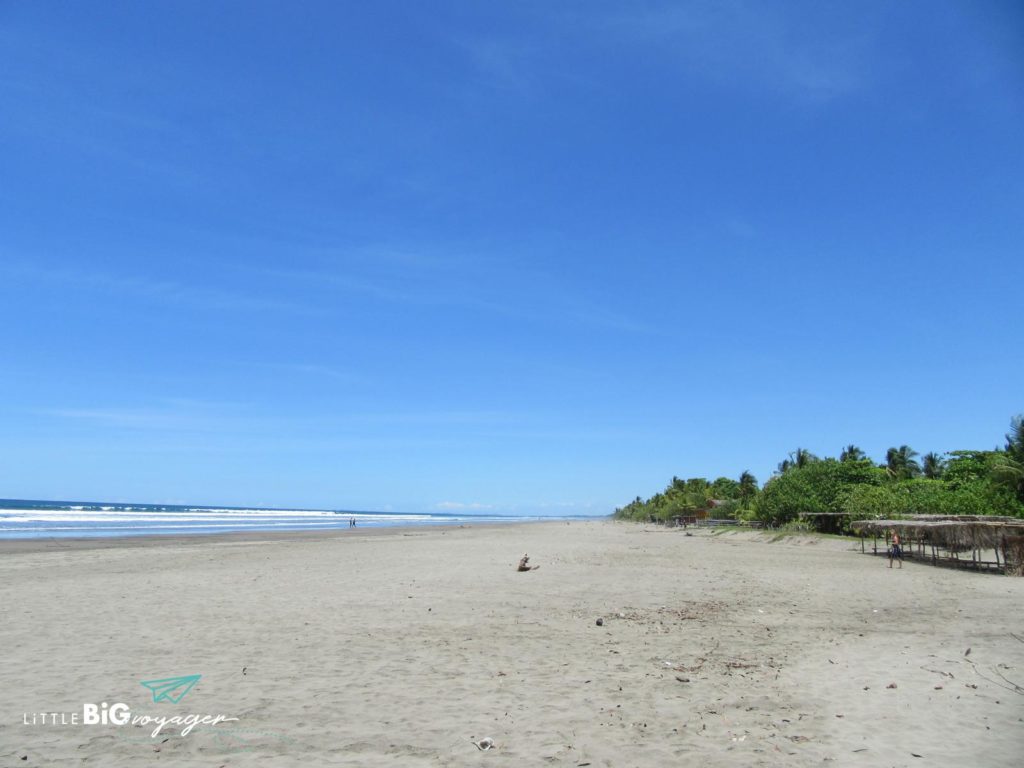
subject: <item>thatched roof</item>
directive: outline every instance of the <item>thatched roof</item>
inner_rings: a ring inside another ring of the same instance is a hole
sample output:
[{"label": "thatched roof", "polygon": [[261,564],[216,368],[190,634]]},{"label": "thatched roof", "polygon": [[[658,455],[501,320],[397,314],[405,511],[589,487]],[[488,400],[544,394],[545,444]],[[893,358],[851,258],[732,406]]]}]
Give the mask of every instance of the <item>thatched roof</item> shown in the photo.
[{"label": "thatched roof", "polygon": [[915,515],[904,518],[888,520],[863,520],[851,522],[850,526],[855,532],[877,535],[894,530],[899,532],[905,537],[911,537],[949,548],[990,548],[998,546],[1004,541],[1006,536],[1024,536],[1024,519],[1007,517],[985,516],[959,516]]}]

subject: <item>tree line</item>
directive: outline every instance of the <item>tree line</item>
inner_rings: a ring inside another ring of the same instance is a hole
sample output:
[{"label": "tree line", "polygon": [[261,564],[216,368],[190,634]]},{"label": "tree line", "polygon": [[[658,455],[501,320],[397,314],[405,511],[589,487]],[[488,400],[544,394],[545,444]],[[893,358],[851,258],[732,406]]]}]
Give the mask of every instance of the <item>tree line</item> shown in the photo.
[{"label": "tree line", "polygon": [[841,513],[856,518],[885,518],[917,513],[952,515],[976,514],[1024,517],[1024,415],[1012,418],[1004,447],[996,450],[958,450],[943,454],[931,452],[921,456],[908,445],[889,448],[883,462],[876,464],[855,444],[844,446],[837,458],[816,456],[804,448],[798,448],[779,463],[777,470],[762,487],[748,470],[735,479],[722,476],[712,481],[702,477],[683,480],[674,476],[666,488],[645,500],[639,497],[615,511],[615,518],[664,521],[707,511],[714,517],[759,520],[776,527],[803,518],[813,521],[824,513]]}]

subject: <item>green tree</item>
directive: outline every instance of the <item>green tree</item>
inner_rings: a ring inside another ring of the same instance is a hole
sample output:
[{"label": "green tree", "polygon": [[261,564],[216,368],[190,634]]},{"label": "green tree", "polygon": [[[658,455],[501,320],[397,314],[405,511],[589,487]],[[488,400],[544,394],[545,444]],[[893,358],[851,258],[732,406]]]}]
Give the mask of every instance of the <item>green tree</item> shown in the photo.
[{"label": "green tree", "polygon": [[755,508],[759,518],[774,524],[786,523],[804,514],[832,512],[844,512],[843,501],[853,487],[863,484],[879,484],[885,474],[866,460],[857,462],[840,462],[834,459],[812,461],[801,468],[792,468],[787,472],[768,481],[757,498]]},{"label": "green tree", "polygon": [[753,474],[748,471],[744,471],[740,476],[738,484],[739,488],[739,497],[744,507],[749,507],[756,496],[758,492],[758,486],[756,478]]},{"label": "green tree", "polygon": [[1011,431],[1006,435],[1007,443],[1004,455],[999,457],[995,463],[992,473],[993,481],[1013,494],[1019,503],[1024,504],[1024,416],[1018,415],[1011,420]]},{"label": "green tree", "polygon": [[918,454],[905,444],[897,448],[893,447],[887,450],[885,469],[893,479],[900,480],[911,479],[921,474],[921,468],[915,459]]},{"label": "green tree", "polygon": [[855,518],[889,518],[915,514],[957,515],[962,514],[990,514],[993,507],[979,487],[971,486],[952,491],[941,481],[921,478],[912,480],[875,486],[859,486],[852,489],[843,500],[843,510]]},{"label": "green tree", "polygon": [[857,446],[853,444],[848,444],[842,451],[840,457],[840,461],[844,462],[849,461],[861,461],[867,457],[862,450]]},{"label": "green tree", "polygon": [[999,460],[999,452],[988,451],[959,450],[950,452],[946,465],[943,477],[947,484],[954,489],[980,481],[989,481],[992,470]]},{"label": "green tree", "polygon": [[903,500],[892,484],[883,485],[861,485],[851,489],[844,498],[842,503],[843,511],[855,519],[871,519],[892,518],[903,514],[905,510]]},{"label": "green tree", "polygon": [[929,452],[922,457],[921,470],[924,476],[929,479],[937,479],[942,476],[945,466],[945,462],[940,455],[933,452]]},{"label": "green tree", "polygon": [[793,464],[797,469],[802,469],[814,462],[818,461],[818,457],[813,454],[808,450],[798,447],[792,455]]},{"label": "green tree", "polygon": [[1015,416],[1011,420],[1011,430],[1006,436],[1007,441],[1006,452],[1011,459],[1018,462],[1024,463],[1024,414]]},{"label": "green tree", "polygon": [[712,498],[717,499],[739,499],[740,486],[737,481],[724,476],[716,479],[711,485],[710,489]]},{"label": "green tree", "polygon": [[783,474],[793,469],[801,469],[814,462],[819,458],[806,449],[798,447],[797,449],[789,454],[788,458],[779,463],[778,467],[778,471]]},{"label": "green tree", "polygon": [[685,483],[685,491],[689,493],[707,493],[710,486],[708,479],[701,477],[687,479]]},{"label": "green tree", "polygon": [[1024,517],[1024,414],[1012,418],[1005,448],[991,451],[952,450],[945,458],[935,453],[925,454],[919,466],[916,453],[907,445],[889,449],[884,465],[876,468],[855,444],[844,447],[839,461],[832,459],[821,460],[800,447],[779,464],[780,474],[771,478],[760,491],[755,477],[745,470],[737,481],[721,476],[710,484],[706,478],[672,479],[664,491],[644,501],[640,496],[614,512],[617,517],[636,520],[661,519],[708,508],[710,499],[727,500],[720,508],[730,516],[741,506],[750,515],[775,523],[784,523],[805,513],[840,512],[859,517],[876,517],[922,513],[945,514],[986,514]]}]

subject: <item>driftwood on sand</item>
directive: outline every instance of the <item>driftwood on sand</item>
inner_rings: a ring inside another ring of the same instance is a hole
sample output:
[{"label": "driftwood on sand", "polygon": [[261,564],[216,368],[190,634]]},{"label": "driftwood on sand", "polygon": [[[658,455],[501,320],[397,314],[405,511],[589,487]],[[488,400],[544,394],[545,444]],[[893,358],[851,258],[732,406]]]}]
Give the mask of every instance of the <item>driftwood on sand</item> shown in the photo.
[{"label": "driftwood on sand", "polygon": [[539,569],[540,566],[529,566],[529,558],[528,554],[524,554],[524,555],[519,562],[517,567],[517,571],[524,572]]}]

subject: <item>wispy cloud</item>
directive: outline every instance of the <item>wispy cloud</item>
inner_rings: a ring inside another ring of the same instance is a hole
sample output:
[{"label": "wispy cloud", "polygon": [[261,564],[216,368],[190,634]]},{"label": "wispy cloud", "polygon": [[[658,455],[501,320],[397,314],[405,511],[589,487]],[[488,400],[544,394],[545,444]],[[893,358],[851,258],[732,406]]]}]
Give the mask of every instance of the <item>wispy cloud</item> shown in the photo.
[{"label": "wispy cloud", "polygon": [[105,293],[125,299],[143,298],[168,305],[186,304],[207,309],[227,311],[280,311],[305,315],[321,315],[325,310],[309,305],[289,302],[263,295],[257,292],[247,293],[153,277],[61,266],[41,266],[24,262],[8,261],[0,264],[0,274],[6,273],[10,278],[75,287],[79,291],[84,289]]},{"label": "wispy cloud", "polygon": [[464,426],[482,426],[502,424],[517,424],[523,420],[523,415],[504,411],[476,410],[424,410],[422,411],[389,411],[353,414],[342,418],[347,422],[354,423],[389,425]]},{"label": "wispy cloud", "polygon": [[794,99],[822,101],[866,87],[872,77],[868,63],[879,54],[872,47],[883,22],[882,13],[856,5],[849,12],[840,5],[775,3],[752,0],[697,0],[693,2],[658,2],[604,5],[586,2],[576,7],[543,5],[536,13],[523,12],[524,22],[500,32],[490,31],[451,39],[454,47],[461,52],[477,77],[472,98],[531,100],[554,95],[553,84],[595,90],[606,86],[574,61],[577,53],[583,61],[596,54],[607,60],[659,61],[666,79],[682,74],[713,83],[755,88]]},{"label": "wispy cloud", "polygon": [[[714,81],[753,84],[785,94],[821,98],[845,93],[863,86],[868,75],[865,64],[872,20],[862,15],[857,26],[849,25],[842,17],[828,18],[829,8],[813,8],[809,14],[793,5],[755,2],[748,0],[715,0],[685,4],[669,3],[632,7],[627,11],[591,18],[591,26],[602,31],[609,41],[659,47],[661,55],[678,61],[694,73]],[[807,15],[814,16],[814,23],[808,22]]]},{"label": "wispy cloud", "polygon": [[525,94],[531,89],[533,80],[531,73],[534,69],[533,60],[540,50],[536,43],[522,40],[516,41],[494,37],[483,37],[473,38],[463,37],[454,42],[467,55],[476,70],[489,86]]},{"label": "wispy cloud", "polygon": [[579,282],[567,283],[544,269],[528,263],[526,259],[479,253],[438,258],[408,250],[383,247],[376,258],[373,249],[360,249],[354,253],[336,252],[328,264],[296,269],[268,269],[263,272],[276,280],[301,283],[305,292],[311,285],[319,289],[358,294],[375,300],[407,306],[450,307],[547,324],[587,326],[634,333],[650,333],[655,330],[652,326],[609,307],[609,303],[589,296]]},{"label": "wispy cloud", "polygon": [[159,432],[179,431],[212,432],[231,434],[294,436],[298,439],[328,440],[391,437],[390,427],[441,427],[455,429],[461,435],[465,429],[496,429],[516,426],[527,420],[525,414],[491,410],[457,410],[435,409],[358,412],[295,416],[268,414],[252,403],[230,403],[168,398],[140,405],[59,406],[36,408],[30,411],[32,415],[82,423],[100,428],[141,430]]},{"label": "wispy cloud", "polygon": [[183,399],[168,399],[143,406],[57,407],[34,409],[34,415],[77,422],[100,428],[158,431],[191,431],[223,428],[227,422],[238,419],[246,407],[240,404],[208,402]]},{"label": "wispy cloud", "polygon": [[[516,31],[500,34],[491,32],[454,41],[488,87],[524,98],[541,92],[555,80],[600,88],[600,83],[581,74],[564,52],[572,50],[640,60],[655,58],[670,65],[674,63],[687,74],[713,82],[753,86],[788,96],[821,100],[852,91],[865,85],[875,28],[882,19],[859,7],[852,18],[832,4],[784,4],[750,0],[699,0],[685,3],[671,2],[637,3],[611,7],[587,3],[574,10],[564,7],[554,12],[547,6]],[[664,68],[666,78],[673,75],[671,66]]]},{"label": "wispy cloud", "polygon": [[337,382],[356,383],[365,383],[370,380],[367,377],[354,372],[323,364],[309,363],[272,363],[258,362],[247,365],[266,371],[274,371],[282,374],[306,377],[313,379],[329,379]]}]

